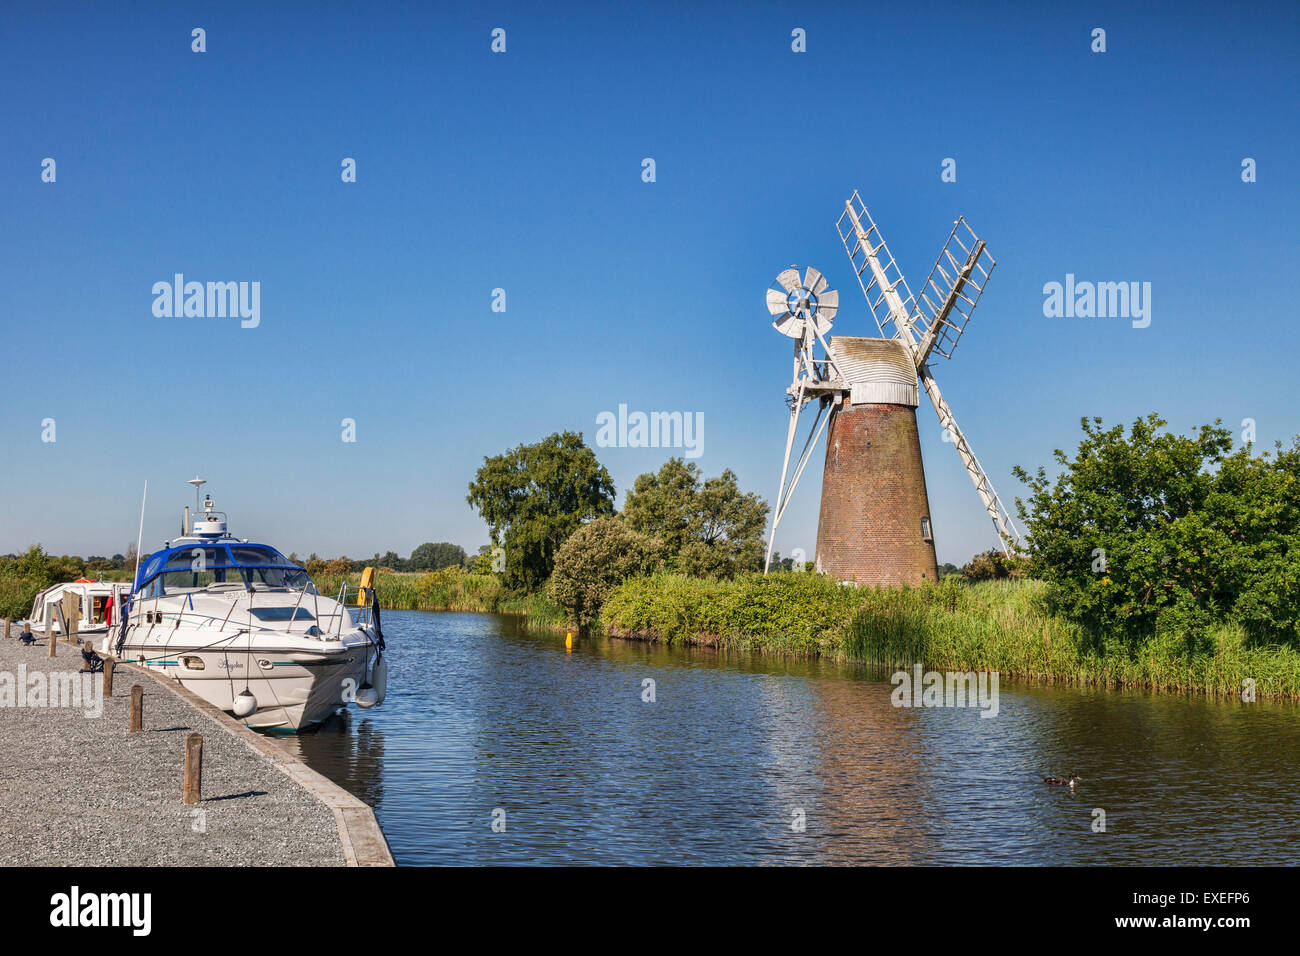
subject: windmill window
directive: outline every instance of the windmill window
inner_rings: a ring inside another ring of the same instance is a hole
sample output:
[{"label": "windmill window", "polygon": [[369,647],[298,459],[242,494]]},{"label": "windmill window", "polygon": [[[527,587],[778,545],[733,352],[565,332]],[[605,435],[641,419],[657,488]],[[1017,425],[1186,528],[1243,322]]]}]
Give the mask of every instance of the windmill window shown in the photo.
[{"label": "windmill window", "polygon": [[923,539],[927,541],[932,540],[931,520],[928,516],[923,516],[921,519],[921,528]]}]

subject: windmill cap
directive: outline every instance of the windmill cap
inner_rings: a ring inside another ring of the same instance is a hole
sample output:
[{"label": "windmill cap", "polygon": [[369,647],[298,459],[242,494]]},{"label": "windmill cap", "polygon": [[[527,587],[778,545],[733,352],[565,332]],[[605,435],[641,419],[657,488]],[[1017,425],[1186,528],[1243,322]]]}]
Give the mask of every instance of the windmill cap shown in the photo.
[{"label": "windmill cap", "polygon": [[829,343],[836,356],[836,363],[850,391],[850,404],[898,404],[915,408],[918,404],[917,372],[910,354],[901,341],[885,338],[832,336]]}]

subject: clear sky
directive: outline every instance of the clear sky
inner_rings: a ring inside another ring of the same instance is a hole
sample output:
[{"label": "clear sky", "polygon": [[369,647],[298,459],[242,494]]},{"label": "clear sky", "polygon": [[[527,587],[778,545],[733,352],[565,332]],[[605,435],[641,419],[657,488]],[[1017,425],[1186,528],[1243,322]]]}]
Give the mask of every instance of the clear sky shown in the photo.
[{"label": "clear sky", "polygon": [[[1054,447],[1074,448],[1081,415],[1122,422],[1158,410],[1180,431],[1220,417],[1235,429],[1251,417],[1265,446],[1300,432],[1296,379],[1300,5],[1261,5],[851,4],[286,4],[31,4],[6,7],[0,27],[0,248],[4,370],[0,415],[0,553],[40,542],[57,553],[120,553],[135,539],[142,483],[149,481],[145,550],[175,534],[198,472],[236,532],[290,550],[359,556],[447,539],[474,550],[488,535],[464,497],[482,457],[565,428],[595,440],[597,414],[619,408],[703,413],[705,473],[734,468],[743,487],[774,500],[785,433],[791,343],[771,329],[762,293],[785,265],[816,264],[842,293],[836,334],[876,334],[833,225],[851,191],[859,188],[914,288],[921,284],[955,216],[965,215],[999,263],[954,360],[936,362],[935,376],[1004,500],[1021,492],[1009,469],[1048,463]],[[918,410],[939,559],[960,563],[996,542],[974,491],[928,404]],[[1043,316],[1043,285],[1071,273],[1079,280],[1151,282],[1151,322]],[[237,318],[155,317],[153,285],[180,272],[190,280],[260,282],[260,325],[242,329]],[[821,453],[778,535],[777,550],[814,549]],[[597,448],[620,493],[671,451]],[[191,52],[192,28],[206,29],[206,53]],[[356,159],[357,182],[341,182],[343,158]],[[940,181],[943,159],[956,159],[957,182]],[[506,29],[506,53],[490,51],[495,27]],[[1257,182],[1241,181],[1245,157],[1257,161]],[[806,53],[791,51],[793,29],[806,30]],[[356,420],[356,442],[341,441],[343,418]],[[1106,30],[1106,53],[1091,52],[1095,27]],[[56,182],[42,182],[43,158],[56,160]],[[495,288],[506,289],[506,312],[491,310]],[[642,182],[645,157],[655,159],[656,182]],[[55,420],[55,442],[42,441],[43,419]]]}]

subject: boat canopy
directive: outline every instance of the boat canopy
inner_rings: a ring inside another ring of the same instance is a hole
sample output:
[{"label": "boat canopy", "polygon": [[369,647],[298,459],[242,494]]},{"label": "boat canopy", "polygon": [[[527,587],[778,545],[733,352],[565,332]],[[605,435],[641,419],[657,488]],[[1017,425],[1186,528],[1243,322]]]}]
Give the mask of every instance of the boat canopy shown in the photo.
[{"label": "boat canopy", "polygon": [[243,542],[206,541],[182,544],[153,553],[142,567],[133,590],[139,596],[156,597],[171,593],[198,590],[214,585],[231,585],[245,588],[270,587],[304,588],[311,584],[308,573],[271,546]]}]

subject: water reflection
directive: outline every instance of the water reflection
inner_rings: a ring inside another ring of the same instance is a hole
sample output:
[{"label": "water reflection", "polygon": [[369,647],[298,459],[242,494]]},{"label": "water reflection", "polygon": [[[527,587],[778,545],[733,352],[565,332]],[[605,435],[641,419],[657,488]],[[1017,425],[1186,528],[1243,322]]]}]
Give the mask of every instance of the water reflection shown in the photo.
[{"label": "water reflection", "polygon": [[298,735],[293,739],[299,755],[312,767],[328,765],[331,779],[371,806],[379,806],[383,801],[384,761],[385,751],[384,732],[369,712],[348,708],[332,716],[312,732]]},{"label": "water reflection", "polygon": [[[892,708],[886,675],[866,668],[698,648],[678,648],[587,638],[566,654],[562,635],[527,633],[511,617],[393,612],[385,616],[390,658],[389,699],[373,712],[353,709],[292,741],[307,762],[375,807],[399,863],[795,863],[842,864],[1295,863],[1297,844],[1290,769],[1300,751],[1300,713],[1290,705],[1247,705],[1130,693],[1002,685],[999,717],[982,719],[978,709]],[[1076,791],[1042,785],[1043,775],[1075,773],[1085,779]],[[642,702],[643,679],[655,680],[656,703]],[[1093,809],[1105,809],[1107,832],[1093,832]],[[504,810],[506,832],[492,833],[492,814]],[[806,831],[791,827],[802,812]]]}]

